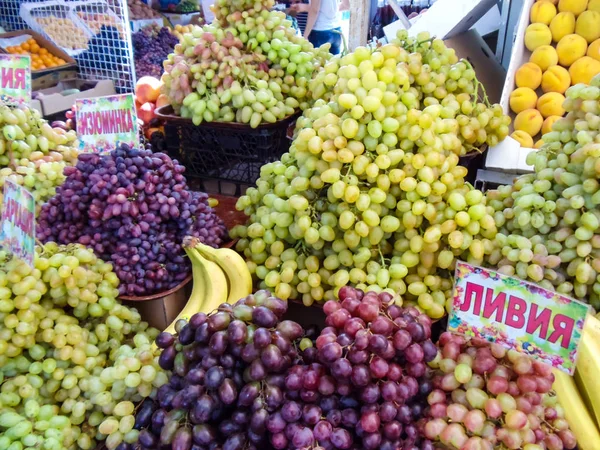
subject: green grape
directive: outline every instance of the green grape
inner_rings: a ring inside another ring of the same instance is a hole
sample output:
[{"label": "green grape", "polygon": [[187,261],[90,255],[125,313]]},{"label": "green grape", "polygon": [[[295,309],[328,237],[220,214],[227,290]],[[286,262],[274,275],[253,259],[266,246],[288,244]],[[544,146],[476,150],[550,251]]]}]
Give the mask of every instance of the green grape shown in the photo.
[{"label": "green grape", "polygon": [[[500,109],[477,101],[475,75],[467,62],[460,62],[442,41],[418,43],[400,33],[398,39],[378,49],[361,48],[355,56],[334,57],[326,68],[317,70],[309,86],[316,100],[298,121],[297,131],[289,152],[278,162],[265,165],[257,182],[261,197],[252,187],[238,202],[237,208],[250,214],[251,226],[237,228],[233,233],[249,240],[250,246],[271,256],[302,243],[307,272],[299,271],[297,279],[286,272],[286,284],[300,292],[305,305],[328,298],[343,284],[350,283],[361,288],[380,290],[389,288],[403,296],[402,301],[416,306],[436,318],[442,317],[450,295],[455,258],[482,263],[485,256],[496,251],[491,242],[497,232],[496,210],[483,194],[465,183],[466,169],[458,166],[460,156],[494,138],[497,143],[509,132],[500,128],[507,123]],[[272,214],[280,203],[291,206],[288,236],[275,247],[263,247],[260,241],[265,233],[258,227],[265,222],[262,216]],[[296,164],[309,185],[303,190],[292,193],[282,188],[278,176]],[[282,264],[270,259],[277,267],[269,267],[269,284],[279,285],[275,273],[284,275]],[[450,93],[438,88],[446,83],[448,73],[456,73],[456,84]],[[268,273],[258,267],[254,271],[259,279],[265,279]],[[257,257],[246,250],[248,260]],[[492,200],[503,206],[504,198]],[[245,241],[237,248],[247,248]]]},{"label": "green grape", "polygon": [[[123,422],[108,438],[114,447],[131,432],[134,403],[152,394],[153,390],[167,381],[165,374],[159,374],[151,343],[159,332],[142,323],[138,312],[122,305],[116,300],[118,281],[110,266],[97,258],[90,251],[79,245],[63,246],[49,243],[37,249],[34,272],[17,258],[5,259],[0,267],[0,278],[5,279],[12,302],[5,321],[0,322],[0,336],[8,338],[11,343],[1,352],[7,362],[0,370],[0,402],[15,409],[16,417],[21,417],[19,424],[11,424],[11,413],[0,415],[0,431],[5,435],[20,439],[25,446],[34,447],[43,442],[44,448],[69,449],[76,441],[80,448],[94,448],[97,443],[96,429],[111,413],[123,415]],[[57,273],[68,268],[86,289],[74,291],[65,287],[72,276],[62,277]],[[38,294],[24,304],[19,298],[23,288],[34,289]],[[77,306],[70,309],[74,297],[78,300]],[[96,307],[100,307],[99,314],[92,314]],[[102,296],[99,301],[93,290]]]}]

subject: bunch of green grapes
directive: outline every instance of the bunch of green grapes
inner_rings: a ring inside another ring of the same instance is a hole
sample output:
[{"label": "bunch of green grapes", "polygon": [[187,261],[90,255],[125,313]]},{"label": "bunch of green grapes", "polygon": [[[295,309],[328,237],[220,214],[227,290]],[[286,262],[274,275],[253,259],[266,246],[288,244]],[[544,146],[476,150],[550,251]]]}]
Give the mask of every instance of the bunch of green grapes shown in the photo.
[{"label": "bunch of green grapes", "polygon": [[214,7],[215,19],[225,24],[235,21],[236,13],[246,13],[247,15],[252,17],[257,15],[262,11],[270,11],[275,4],[275,0],[216,0]]},{"label": "bunch of green grapes", "polygon": [[26,187],[31,192],[39,206],[55,194],[56,189],[64,180],[63,169],[68,165],[74,165],[77,159],[76,135],[74,131],[67,132],[59,128],[53,128],[43,119],[38,111],[24,106],[9,106],[0,102],[0,204],[2,200],[2,190],[5,180],[9,180],[15,183]]},{"label": "bunch of green grapes", "polygon": [[495,209],[496,224],[500,232],[496,238],[497,247],[492,253],[490,264],[499,266],[502,272],[533,281],[544,287],[590,303],[596,310],[600,310],[600,236],[598,232],[600,224],[600,124],[600,77],[595,77],[590,86],[579,84],[567,89],[564,106],[568,114],[553,126],[552,131],[543,136],[544,145],[539,151],[530,153],[526,162],[534,167],[534,173],[521,176],[513,184],[488,193],[489,205]]},{"label": "bunch of green grapes", "polygon": [[98,441],[106,440],[107,447],[112,450],[122,441],[132,444],[137,441],[137,432],[134,428],[134,406],[166,382],[166,374],[160,370],[152,343],[158,332],[142,322],[138,312],[117,302],[118,280],[110,264],[98,259],[91,251],[80,245],[61,246],[50,242],[37,250],[34,268],[3,252],[0,257],[0,449],[44,448],[49,450],[70,449],[93,449]]},{"label": "bunch of green grapes", "polygon": [[313,81],[314,89],[328,90],[329,103],[319,99],[300,119],[290,151],[278,161],[264,165],[255,188],[250,188],[236,206],[250,217],[249,225],[236,227],[232,233],[239,238],[237,249],[245,254],[250,268],[262,287],[274,289],[278,298],[301,298],[305,304],[336,298],[339,289],[349,283],[363,290],[386,290],[399,295],[398,301],[416,305],[433,318],[441,318],[451,302],[452,272],[456,258],[462,258],[479,265],[494,247],[492,241],[497,231],[491,208],[482,193],[464,182],[467,169],[458,165],[459,156],[485,143],[492,144],[507,136],[509,120],[498,105],[488,106],[485,99],[478,101],[479,86],[472,69],[441,41],[422,36],[413,41],[400,34],[400,40],[377,49],[359,48],[354,53],[330,61]]},{"label": "bunch of green grapes", "polygon": [[316,50],[309,41],[297,35],[284,13],[270,10],[258,4],[255,12],[239,9],[231,10],[231,6],[220,8],[227,11],[210,25],[194,28],[191,33],[186,33],[164,63],[165,72],[162,78],[165,92],[176,113],[186,118],[191,118],[196,125],[204,122],[219,121],[247,123],[254,128],[263,123],[273,123],[294,113],[298,108],[306,109],[314,99],[307,86],[312,76],[329,58],[328,44]]}]

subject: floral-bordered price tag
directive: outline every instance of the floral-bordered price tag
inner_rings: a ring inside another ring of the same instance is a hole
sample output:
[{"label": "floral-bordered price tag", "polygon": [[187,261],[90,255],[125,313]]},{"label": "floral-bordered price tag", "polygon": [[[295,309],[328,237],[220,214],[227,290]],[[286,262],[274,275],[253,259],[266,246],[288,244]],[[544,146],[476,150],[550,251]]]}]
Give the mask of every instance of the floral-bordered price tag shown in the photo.
[{"label": "floral-bordered price tag", "polygon": [[458,261],[456,265],[455,281],[452,310],[449,316],[448,331],[486,340],[523,353],[572,375],[575,369],[578,345],[581,337],[586,316],[590,310],[590,306],[558,293],[547,290],[533,283],[502,274],[496,271],[474,266]]}]

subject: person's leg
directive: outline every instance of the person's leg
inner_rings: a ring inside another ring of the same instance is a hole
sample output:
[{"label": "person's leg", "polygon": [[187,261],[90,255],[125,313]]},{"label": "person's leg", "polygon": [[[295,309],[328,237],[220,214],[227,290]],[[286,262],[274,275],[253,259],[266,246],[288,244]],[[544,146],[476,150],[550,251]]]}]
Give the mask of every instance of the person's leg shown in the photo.
[{"label": "person's leg", "polygon": [[309,36],[309,40],[316,48],[326,43],[330,43],[330,53],[334,54],[339,54],[341,51],[341,28],[337,28],[332,30],[312,30]]},{"label": "person's leg", "polygon": [[312,43],[315,48],[317,48],[324,44],[324,43],[328,42],[326,39],[326,32],[324,31],[316,30],[312,30],[308,38],[308,40]]},{"label": "person's leg", "polygon": [[331,44],[330,52],[335,55],[341,53],[342,37],[341,35],[342,31],[339,27],[329,31],[330,34],[328,42],[332,43]]}]

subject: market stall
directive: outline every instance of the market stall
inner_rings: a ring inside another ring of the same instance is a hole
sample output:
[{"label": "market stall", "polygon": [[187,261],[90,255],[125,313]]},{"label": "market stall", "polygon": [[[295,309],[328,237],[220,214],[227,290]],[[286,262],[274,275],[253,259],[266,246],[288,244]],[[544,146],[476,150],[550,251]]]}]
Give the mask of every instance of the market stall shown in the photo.
[{"label": "market stall", "polygon": [[462,1],[449,13],[447,0],[366,3],[351,0],[349,35],[334,10],[331,37],[344,43],[339,56],[303,37],[289,14],[311,9],[267,0],[216,0],[205,25],[200,1],[53,1],[0,4],[0,114],[0,450],[272,450],[435,450],[600,450],[600,239],[600,146],[600,4],[594,0],[526,1],[520,11],[507,74],[501,63],[508,51],[495,22],[507,10],[491,1]]}]

